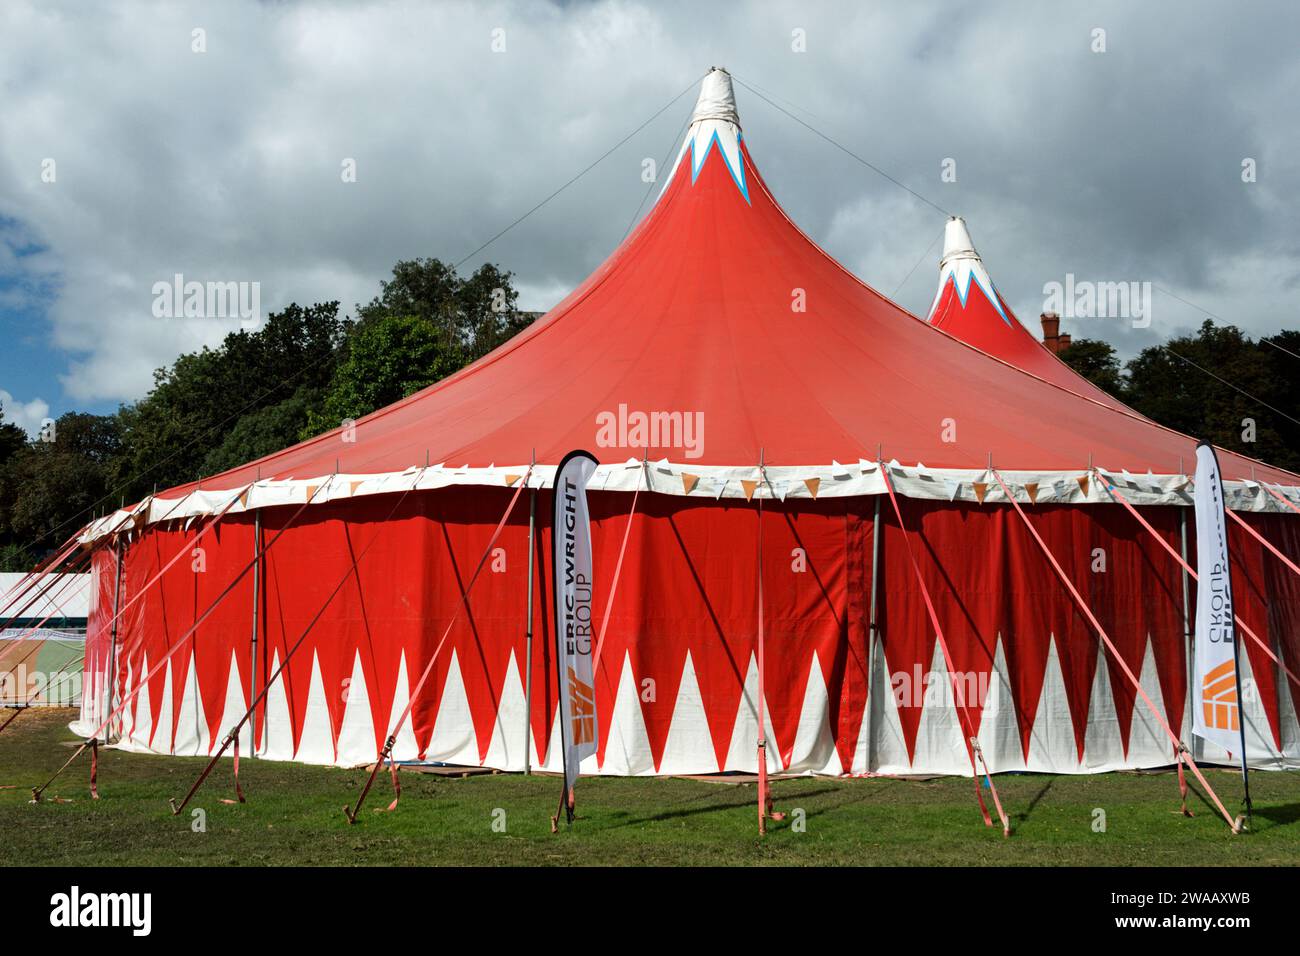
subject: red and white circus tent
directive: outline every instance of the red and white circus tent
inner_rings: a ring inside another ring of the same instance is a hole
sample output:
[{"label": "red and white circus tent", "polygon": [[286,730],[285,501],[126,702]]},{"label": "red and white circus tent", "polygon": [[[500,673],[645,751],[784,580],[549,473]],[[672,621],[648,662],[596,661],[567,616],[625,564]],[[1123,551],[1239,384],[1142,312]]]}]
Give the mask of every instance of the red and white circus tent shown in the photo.
[{"label": "red and white circus tent", "polygon": [[[626,553],[596,676],[600,748],[582,772],[644,775],[756,769],[759,579],[766,640],[765,690],[769,770],[824,773],[969,773],[972,758],[948,671],[969,683],[965,710],[991,769],[1077,773],[1170,764],[1172,745],[1124,672],[1126,665],[1178,735],[1188,740],[1185,594],[1178,564],[1112,495],[1121,495],[1177,550],[1195,443],[1128,410],[1054,363],[1025,358],[1014,334],[1019,327],[973,252],[947,245],[934,329],[861,282],[806,237],[780,208],[749,154],[726,72],[708,74],[682,149],[654,208],[606,262],[545,317],[475,365],[358,422],[226,473],[162,492],[87,528],[99,592],[88,635],[87,688],[112,688],[117,745],[131,751],[210,754],[287,657],[242,743],[260,757],[347,766],[374,760],[445,633],[449,636],[397,740],[394,757],[506,768],[559,767],[556,682],[549,606],[551,477],[567,451],[587,447],[602,461],[589,486],[599,615],[628,530]],[[1254,690],[1244,705],[1250,757],[1258,767],[1297,765],[1296,693],[1280,666],[1300,672],[1300,580],[1234,525],[1239,614],[1261,641],[1244,644]],[[1231,509],[1287,554],[1300,556],[1300,477],[1221,451]],[[1114,643],[1106,649],[1006,498],[1013,495]],[[108,693],[87,694],[78,730],[89,735],[110,711]],[[930,596],[952,663],[949,668],[925,606]],[[530,500],[538,516],[530,577]]]}]

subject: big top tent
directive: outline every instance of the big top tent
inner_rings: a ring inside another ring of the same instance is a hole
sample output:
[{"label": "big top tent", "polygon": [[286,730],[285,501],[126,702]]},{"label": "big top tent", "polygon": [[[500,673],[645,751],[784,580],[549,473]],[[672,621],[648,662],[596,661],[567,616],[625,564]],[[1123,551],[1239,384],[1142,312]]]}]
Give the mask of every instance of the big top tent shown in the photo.
[{"label": "big top tent", "polygon": [[[548,607],[550,532],[551,481],[568,451],[588,448],[601,460],[589,487],[596,582],[620,581],[611,604],[598,588],[596,613],[609,619],[595,678],[600,744],[582,772],[645,775],[757,769],[760,606],[766,627],[765,705],[768,769],[831,774],[970,773],[976,749],[989,769],[1077,773],[1168,765],[1189,729],[1185,603],[1180,567],[1159,540],[1179,548],[1196,441],[1153,423],[1025,348],[962,227],[950,230],[932,325],[911,315],[849,273],[789,220],[758,171],[744,136],[728,73],[708,73],[682,147],[653,209],[607,260],[551,312],[481,361],[360,421],[196,484],[161,491],[86,528],[99,595],[89,624],[81,734],[107,720],[119,748],[168,754],[211,754],[260,695],[241,744],[261,758],[345,765],[373,762],[394,733],[393,757],[510,769],[559,768],[554,640]],[[1276,769],[1300,764],[1293,673],[1300,669],[1300,583],[1241,527],[1233,526],[1239,614],[1258,639],[1242,657],[1258,692],[1242,704],[1251,763]],[[1300,553],[1299,477],[1225,451],[1219,454],[1234,514],[1291,554]],[[1107,634],[1103,639],[1025,529],[1030,523]],[[1008,329],[983,338],[963,331],[962,313],[978,305]],[[206,570],[196,574],[188,556],[201,546]]]}]

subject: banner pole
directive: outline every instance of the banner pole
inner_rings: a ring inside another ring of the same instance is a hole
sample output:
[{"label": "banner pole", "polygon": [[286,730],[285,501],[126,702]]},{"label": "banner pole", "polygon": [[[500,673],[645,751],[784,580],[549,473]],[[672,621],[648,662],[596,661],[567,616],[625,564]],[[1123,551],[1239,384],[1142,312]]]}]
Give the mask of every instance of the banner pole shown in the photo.
[{"label": "banner pole", "polygon": [[1237,698],[1239,703],[1238,708],[1238,714],[1239,736],[1241,744],[1241,764],[1244,792],[1245,816],[1249,824],[1252,812],[1252,804],[1249,786],[1248,764],[1246,748],[1244,709],[1245,699],[1242,692],[1241,682],[1240,653],[1240,646],[1234,632],[1233,648]]},{"label": "banner pole", "polygon": [[[1245,815],[1247,823],[1251,820],[1252,805],[1249,787],[1249,779],[1245,732],[1245,700],[1241,684],[1240,645],[1234,620],[1229,623],[1233,630],[1233,665],[1236,690],[1241,764],[1244,793]],[[1228,539],[1225,534],[1223,546],[1227,560],[1229,583],[1231,580],[1231,551]],[[1225,504],[1225,512],[1248,530],[1253,531],[1244,521],[1227,509]],[[1235,598],[1232,598],[1232,608],[1235,618]],[[1220,485],[1222,489],[1222,481],[1220,477]]]},{"label": "banner pole", "polygon": [[[551,819],[551,833],[558,833],[558,822],[561,814],[566,813],[566,822],[571,825],[573,820],[573,814],[569,804],[568,779],[568,729],[564,715],[563,696],[565,692],[562,655],[560,645],[563,640],[563,622],[557,618],[553,623],[556,640],[555,664],[557,677],[558,721],[560,728],[560,751],[562,759],[561,793],[556,813]],[[556,547],[556,542],[559,530],[556,526],[555,512],[559,503],[552,503],[552,552]],[[558,500],[560,493],[559,485],[561,469],[557,468],[553,486],[553,497]],[[552,587],[557,590],[560,585],[557,577],[558,569],[552,568]]]},{"label": "banner pole", "polygon": [[[535,535],[537,489],[533,488],[530,495],[527,578],[525,651],[525,683],[524,762],[523,773],[531,776],[531,723],[533,692],[532,678],[534,613],[533,609],[534,589]],[[530,466],[530,473],[535,464],[535,449]]]}]

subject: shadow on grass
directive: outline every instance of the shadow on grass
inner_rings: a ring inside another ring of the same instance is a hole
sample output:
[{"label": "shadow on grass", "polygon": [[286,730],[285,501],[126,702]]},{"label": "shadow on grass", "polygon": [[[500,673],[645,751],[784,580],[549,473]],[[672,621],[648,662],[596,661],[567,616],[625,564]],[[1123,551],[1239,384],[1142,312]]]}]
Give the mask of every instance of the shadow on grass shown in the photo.
[{"label": "shadow on grass", "polygon": [[1048,777],[1043,785],[1031,799],[1023,811],[1009,816],[1018,826],[1027,823],[1031,815],[1041,801],[1051,789],[1056,779]]},{"label": "shadow on grass", "polygon": [[1253,810],[1253,817],[1266,819],[1271,824],[1267,829],[1283,826],[1288,826],[1300,821],[1300,802],[1274,806],[1256,806]]},{"label": "shadow on grass", "polygon": [[[740,794],[748,794],[746,799],[723,802],[716,799],[717,794],[708,794],[698,799],[709,799],[709,804],[693,806],[681,806],[675,809],[668,809],[656,814],[627,819],[610,827],[612,829],[686,818],[704,814],[753,806],[757,814],[756,803],[757,793],[756,788],[748,788]],[[775,797],[778,804],[787,804],[792,800],[804,799],[837,793],[835,788],[826,787],[795,793],[784,793]]]}]

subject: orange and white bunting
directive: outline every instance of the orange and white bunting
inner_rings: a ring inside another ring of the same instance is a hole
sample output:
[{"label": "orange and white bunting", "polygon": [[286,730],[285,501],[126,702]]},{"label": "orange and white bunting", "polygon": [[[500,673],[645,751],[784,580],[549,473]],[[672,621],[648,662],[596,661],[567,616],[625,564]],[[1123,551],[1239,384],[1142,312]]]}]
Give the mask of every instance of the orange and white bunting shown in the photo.
[{"label": "orange and white bunting", "polygon": [[817,498],[821,478],[806,478],[803,481],[810,495],[813,499]]},{"label": "orange and white bunting", "polygon": [[972,487],[977,500],[981,504],[984,502],[989,486],[987,482],[972,482]]},{"label": "orange and white bunting", "polygon": [[700,476],[698,475],[682,472],[680,475],[682,481],[684,493],[688,495],[696,488],[700,480]]}]

